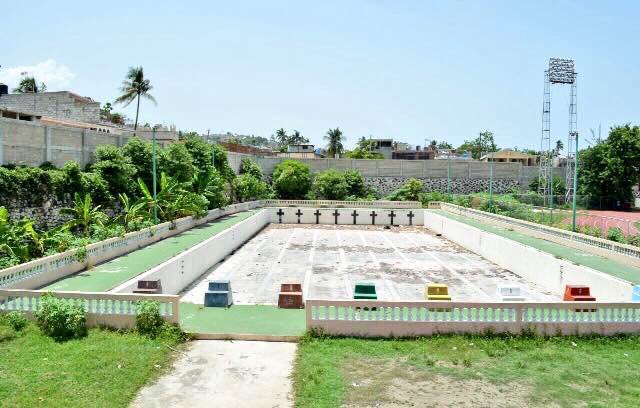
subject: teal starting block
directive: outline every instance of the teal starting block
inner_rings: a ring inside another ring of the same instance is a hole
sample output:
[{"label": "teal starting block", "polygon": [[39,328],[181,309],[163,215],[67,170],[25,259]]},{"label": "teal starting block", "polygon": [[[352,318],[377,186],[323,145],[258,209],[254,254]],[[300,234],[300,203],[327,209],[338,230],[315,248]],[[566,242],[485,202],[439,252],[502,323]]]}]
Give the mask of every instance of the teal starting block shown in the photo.
[{"label": "teal starting block", "polygon": [[354,290],[354,294],[353,299],[373,300],[377,300],[377,295],[376,290],[375,283],[367,282],[359,282],[355,284]]},{"label": "teal starting block", "polygon": [[640,285],[635,285],[633,288],[632,297],[632,301],[635,302],[640,302]]},{"label": "teal starting block", "polygon": [[205,294],[204,301],[204,307],[228,307],[233,304],[231,288],[230,287],[230,280],[217,280],[215,281],[210,281],[208,284],[208,290]]}]

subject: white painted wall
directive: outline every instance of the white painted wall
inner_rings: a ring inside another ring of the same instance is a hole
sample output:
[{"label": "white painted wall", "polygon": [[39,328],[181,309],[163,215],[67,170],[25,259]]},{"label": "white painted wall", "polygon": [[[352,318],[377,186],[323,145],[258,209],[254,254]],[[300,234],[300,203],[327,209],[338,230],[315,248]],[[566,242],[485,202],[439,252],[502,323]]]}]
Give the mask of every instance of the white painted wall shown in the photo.
[{"label": "white painted wall", "polygon": [[178,294],[185,288],[210,268],[222,260],[264,228],[269,222],[269,213],[267,209],[263,209],[254,215],[189,249],[142,274],[126,282],[110,291],[116,293],[132,293],[137,286],[138,280],[161,280],[163,294]]},{"label": "white painted wall", "polygon": [[[357,213],[356,220],[356,225],[372,225],[372,219],[375,218],[375,225],[391,225],[391,211],[395,215],[393,219],[394,225],[415,225],[419,226],[423,225],[423,220],[424,212],[420,209],[398,209],[362,208],[320,208],[298,207],[268,207],[269,219],[271,223],[283,223],[294,224],[298,223],[303,224],[316,224],[316,211],[319,211],[318,223],[328,225],[336,225],[335,210],[338,214],[337,219],[337,225],[354,225],[354,220],[353,213]],[[299,223],[298,220],[298,210],[301,214]],[[281,218],[278,214],[279,210],[283,212]],[[376,217],[370,216],[375,211]],[[414,215],[410,220],[409,214]]]},{"label": "white painted wall", "polygon": [[632,286],[629,282],[620,279],[584,266],[577,265],[536,249],[448,218],[427,210],[424,210],[424,225],[437,233],[441,233],[444,237],[484,257],[490,261],[521,276],[526,279],[560,296],[564,293],[564,288],[566,284],[586,285],[590,287],[592,295],[596,297],[598,301],[609,301],[618,302],[631,300]]}]

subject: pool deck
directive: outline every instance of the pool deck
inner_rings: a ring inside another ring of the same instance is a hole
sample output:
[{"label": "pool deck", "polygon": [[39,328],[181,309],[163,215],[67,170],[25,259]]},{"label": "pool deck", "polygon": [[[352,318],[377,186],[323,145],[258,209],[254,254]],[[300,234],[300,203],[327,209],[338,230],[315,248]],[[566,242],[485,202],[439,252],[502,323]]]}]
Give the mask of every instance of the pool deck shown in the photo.
[{"label": "pool deck", "polygon": [[640,284],[640,268],[635,267],[618,262],[601,256],[553,242],[538,238],[485,222],[480,221],[448,212],[443,210],[428,210],[451,219],[458,221],[477,228],[512,240],[537,249],[550,254],[556,257],[567,260],[576,264],[585,266],[593,269],[630,282],[633,284]]},{"label": "pool deck", "polygon": [[59,291],[105,292],[150,269],[236,224],[245,219],[255,214],[258,210],[252,210],[226,216],[149,245],[104,263],[54,282],[42,288],[46,290]]}]

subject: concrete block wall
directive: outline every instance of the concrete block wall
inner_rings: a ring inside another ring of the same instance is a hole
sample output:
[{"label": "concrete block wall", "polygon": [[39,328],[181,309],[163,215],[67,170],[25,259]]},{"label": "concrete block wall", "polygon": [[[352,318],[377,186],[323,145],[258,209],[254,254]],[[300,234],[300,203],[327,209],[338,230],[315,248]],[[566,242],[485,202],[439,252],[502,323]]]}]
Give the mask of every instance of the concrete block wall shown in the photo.
[{"label": "concrete block wall", "polygon": [[5,118],[0,118],[0,164],[13,164],[33,166],[38,166],[45,161],[51,162],[58,167],[62,167],[67,161],[73,160],[79,162],[83,167],[93,159],[93,153],[98,146],[107,144],[119,146],[125,144],[129,139],[130,135],[122,135],[110,134],[83,129],[58,126],[45,126],[39,123]]},{"label": "concrete block wall", "polygon": [[10,94],[0,96],[0,106],[4,106],[11,110],[28,113],[33,113],[37,115],[60,119],[69,119],[91,123],[97,123],[100,118],[100,103],[84,98],[75,96],[71,93],[63,91],[61,92],[50,92],[31,94]]},{"label": "concrete block wall", "polygon": [[[489,188],[490,180],[485,178],[455,178],[451,180],[451,192],[454,194],[468,194],[480,192],[488,192]],[[364,177],[365,184],[379,194],[383,196],[387,195],[399,188],[410,178],[406,177]],[[436,192],[446,193],[448,190],[448,178],[435,178],[415,177],[423,182],[425,192]],[[511,188],[519,187],[520,185],[517,179],[508,178],[506,179],[493,179],[493,191],[498,194],[507,192]]]}]

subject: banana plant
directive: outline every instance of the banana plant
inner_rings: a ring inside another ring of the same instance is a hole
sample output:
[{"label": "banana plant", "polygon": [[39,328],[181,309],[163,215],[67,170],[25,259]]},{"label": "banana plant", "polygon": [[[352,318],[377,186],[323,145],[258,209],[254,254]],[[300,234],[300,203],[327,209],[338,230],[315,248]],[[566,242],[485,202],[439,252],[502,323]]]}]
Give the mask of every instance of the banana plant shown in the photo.
[{"label": "banana plant", "polygon": [[12,257],[20,259],[23,263],[31,260],[31,253],[30,249],[38,240],[38,235],[33,226],[33,221],[26,218],[15,222],[10,219],[8,211],[5,207],[0,207],[0,252]]},{"label": "banana plant", "polygon": [[123,225],[126,231],[129,232],[134,229],[132,227],[144,221],[150,217],[145,211],[146,201],[140,201],[132,203],[126,193],[120,193],[118,196],[122,206],[122,210],[120,215],[117,218]]},{"label": "banana plant", "polygon": [[104,227],[104,223],[108,217],[100,210],[101,206],[93,206],[91,195],[87,192],[83,198],[79,193],[75,193],[74,196],[73,207],[60,209],[61,214],[70,215],[72,218],[67,224],[70,228],[80,230],[85,237],[88,237],[92,226],[96,225],[100,227]]}]

